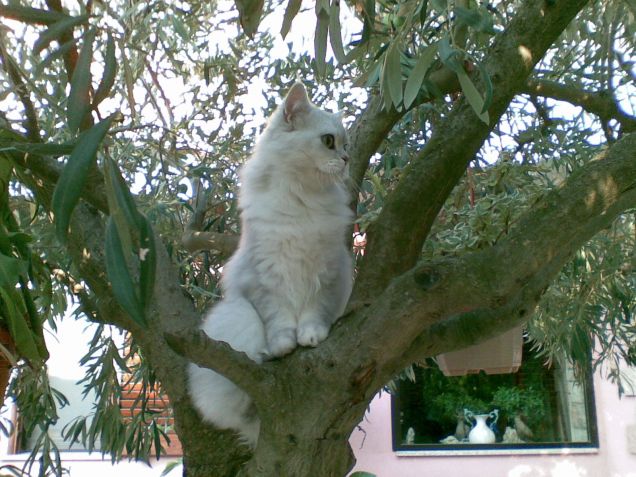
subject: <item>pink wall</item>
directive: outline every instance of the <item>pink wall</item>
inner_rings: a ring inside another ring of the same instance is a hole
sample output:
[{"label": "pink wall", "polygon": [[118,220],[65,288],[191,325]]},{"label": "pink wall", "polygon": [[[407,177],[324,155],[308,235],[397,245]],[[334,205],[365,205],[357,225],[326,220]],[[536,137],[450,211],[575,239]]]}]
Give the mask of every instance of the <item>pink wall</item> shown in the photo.
[{"label": "pink wall", "polygon": [[594,382],[599,440],[599,450],[587,450],[585,454],[564,453],[545,455],[522,455],[516,454],[477,456],[396,456],[391,447],[391,419],[390,396],[384,392],[371,403],[370,410],[360,426],[365,431],[357,430],[352,434],[350,441],[357,460],[355,470],[371,472],[380,477],[636,477],[636,454],[629,454],[627,440],[627,426],[636,425],[636,398],[624,396],[619,400],[615,386],[596,374]]}]

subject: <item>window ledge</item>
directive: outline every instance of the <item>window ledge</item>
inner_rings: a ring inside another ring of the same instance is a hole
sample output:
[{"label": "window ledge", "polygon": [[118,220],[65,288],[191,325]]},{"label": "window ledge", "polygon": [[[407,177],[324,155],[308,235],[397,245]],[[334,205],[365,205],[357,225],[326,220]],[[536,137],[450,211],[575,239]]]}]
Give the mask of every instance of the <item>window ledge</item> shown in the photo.
[{"label": "window ledge", "polygon": [[535,447],[533,448],[513,448],[471,449],[427,449],[401,450],[395,451],[395,455],[399,457],[442,456],[480,456],[503,455],[559,455],[582,454],[599,454],[599,447],[575,447],[543,448]]}]

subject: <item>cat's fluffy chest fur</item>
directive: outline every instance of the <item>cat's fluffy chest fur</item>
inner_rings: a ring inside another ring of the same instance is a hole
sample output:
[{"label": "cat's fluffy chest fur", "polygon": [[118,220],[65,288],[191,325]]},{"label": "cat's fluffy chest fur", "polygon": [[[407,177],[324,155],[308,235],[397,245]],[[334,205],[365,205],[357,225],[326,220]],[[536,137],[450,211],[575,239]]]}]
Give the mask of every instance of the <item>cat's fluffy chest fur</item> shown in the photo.
[{"label": "cat's fluffy chest fur", "polygon": [[[343,312],[352,287],[352,259],[345,240],[353,217],[344,180],[348,158],[346,151],[346,135],[339,116],[320,110],[311,104],[302,84],[296,83],[271,118],[250,159],[242,169],[239,202],[242,230],[238,249],[224,267],[222,282],[224,297],[207,316],[202,328],[209,336],[228,342],[235,349],[246,352],[251,359],[260,362],[267,356],[283,356],[298,346],[315,346],[327,337],[330,326]],[[249,444],[254,445],[258,434],[258,420],[247,396],[226,379],[210,370],[190,365],[190,388],[194,403],[204,417],[220,427],[236,429]]]},{"label": "cat's fluffy chest fur", "polygon": [[[315,345],[325,337],[312,337],[292,336],[292,328],[298,329],[300,318],[312,308],[325,306],[314,302],[326,300],[329,288],[343,272],[350,281],[350,266],[349,253],[346,249],[344,234],[351,222],[352,215],[348,205],[348,196],[342,182],[317,183],[314,176],[302,176],[296,171],[278,171],[269,165],[270,155],[261,161],[257,155],[246,166],[242,173],[243,189],[238,202],[242,213],[242,234],[239,250],[225,266],[223,284],[228,296],[240,295],[252,302],[271,331],[268,337],[270,352],[276,356],[285,354],[298,344]],[[281,303],[285,312],[295,316],[296,325],[290,319],[283,325],[288,328],[288,339],[277,340],[279,318],[275,315],[281,312]],[[325,316],[342,313],[340,307],[323,314],[321,320],[327,328],[338,316]],[[282,289],[282,296],[274,302],[275,309],[270,311],[269,297],[263,297],[263,293],[279,293]],[[271,174],[264,185],[261,178],[264,174]]]}]

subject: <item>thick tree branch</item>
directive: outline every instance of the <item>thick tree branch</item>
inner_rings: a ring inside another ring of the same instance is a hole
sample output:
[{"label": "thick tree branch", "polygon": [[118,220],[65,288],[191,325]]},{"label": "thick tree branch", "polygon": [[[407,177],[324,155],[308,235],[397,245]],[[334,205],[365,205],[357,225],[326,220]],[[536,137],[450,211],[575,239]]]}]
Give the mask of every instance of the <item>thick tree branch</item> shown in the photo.
[{"label": "thick tree branch", "polygon": [[[347,356],[358,355],[364,360],[378,363],[377,383],[387,380],[416,357],[422,358],[454,349],[462,345],[484,339],[528,319],[544,290],[573,253],[599,231],[609,226],[618,215],[636,204],[636,133],[625,136],[587,165],[576,172],[560,187],[550,192],[520,219],[509,234],[492,247],[457,258],[448,258],[420,265],[394,279],[382,294],[366,307],[355,311],[352,317],[334,330],[326,345],[337,357],[342,354],[338,349],[346,349]],[[350,338],[353,329],[356,336],[355,341]]]},{"label": "thick tree branch", "polygon": [[412,363],[447,352],[456,350],[485,340],[526,322],[533,312],[548,283],[556,276],[570,256],[566,253],[545,266],[540,272],[522,286],[520,290],[502,305],[498,307],[480,309],[455,315],[445,320],[434,323],[416,338],[411,345],[400,358],[404,363]]},{"label": "thick tree branch", "polygon": [[633,117],[623,112],[610,93],[600,92],[594,92],[563,85],[553,81],[543,80],[531,80],[525,83],[520,92],[544,97],[548,97],[556,100],[565,101],[582,108],[589,113],[597,115],[600,119],[605,121],[613,119],[620,123],[623,131],[628,132],[636,131],[636,118]]},{"label": "thick tree branch", "polygon": [[354,292],[354,301],[363,301],[385,288],[391,278],[404,272],[414,265],[432,225],[447,197],[515,95],[524,83],[537,62],[542,58],[547,50],[586,2],[585,0],[572,0],[554,3],[525,1],[504,32],[496,38],[483,64],[492,79],[494,91],[490,113],[490,124],[485,124],[479,120],[465,100],[460,101],[440,125],[426,145],[404,171],[402,179],[387,201],[377,220],[369,227],[367,249]]},{"label": "thick tree branch", "polygon": [[166,339],[169,345],[174,351],[200,366],[215,370],[234,382],[256,400],[267,395],[271,376],[267,369],[253,361],[244,353],[236,351],[227,343],[211,339],[203,331],[190,329],[166,334]]}]

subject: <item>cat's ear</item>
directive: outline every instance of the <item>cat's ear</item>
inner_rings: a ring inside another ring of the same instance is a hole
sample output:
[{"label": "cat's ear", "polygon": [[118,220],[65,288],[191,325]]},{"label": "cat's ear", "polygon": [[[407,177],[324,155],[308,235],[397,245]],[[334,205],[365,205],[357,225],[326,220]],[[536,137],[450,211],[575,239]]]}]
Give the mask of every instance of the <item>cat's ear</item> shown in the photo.
[{"label": "cat's ear", "polygon": [[308,97],[305,86],[301,82],[296,82],[289,91],[284,101],[283,108],[283,115],[285,122],[291,125],[295,118],[310,111],[311,107],[311,103]]}]

